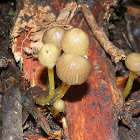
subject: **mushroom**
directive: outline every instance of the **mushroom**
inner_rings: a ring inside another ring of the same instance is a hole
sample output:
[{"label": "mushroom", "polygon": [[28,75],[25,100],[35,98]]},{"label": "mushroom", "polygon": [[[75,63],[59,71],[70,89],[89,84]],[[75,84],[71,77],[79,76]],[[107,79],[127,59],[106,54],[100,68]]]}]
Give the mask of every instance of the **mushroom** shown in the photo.
[{"label": "mushroom", "polygon": [[60,100],[56,100],[53,104],[53,107],[55,111],[60,112],[61,112],[65,111],[66,107],[65,103],[62,99],[58,99]]},{"label": "mushroom", "polygon": [[62,112],[66,111],[66,107],[65,102],[61,99],[57,99],[59,100],[54,101],[53,105],[50,107],[50,110],[54,118],[57,118],[59,113]]},{"label": "mushroom", "polygon": [[65,53],[72,53],[80,55],[85,55],[89,47],[89,39],[87,34],[82,30],[78,28],[73,28],[71,29],[66,31],[66,33],[64,35],[62,43],[62,48]]},{"label": "mushroom", "polygon": [[45,31],[43,37],[42,38],[42,42],[45,44],[49,43],[53,44],[61,50],[62,49],[61,44],[63,36],[65,32],[65,30],[61,27],[53,27],[49,29],[50,30]]},{"label": "mushroom", "polygon": [[71,85],[79,85],[83,83],[87,80],[89,75],[90,75],[91,69],[91,62],[87,59],[81,56],[74,54],[62,54],[64,55],[60,56],[56,64],[56,72],[59,79],[62,80],[62,85],[54,97],[54,100],[61,99],[67,91]]},{"label": "mushroom", "polygon": [[[55,45],[51,44],[46,44],[42,46],[38,55],[38,60],[40,61],[41,65],[42,65],[48,68],[49,85],[49,95],[47,100],[49,100],[53,98],[54,94],[55,87],[54,80],[54,74],[53,67],[55,66],[59,56],[60,51]],[[36,101],[37,103],[37,98]]]},{"label": "mushroom", "polygon": [[136,74],[136,72],[140,72],[140,53],[132,53],[128,54],[125,60],[125,64],[126,66],[131,72],[129,76],[129,78],[127,82],[126,86],[123,92],[124,98],[126,98],[129,94],[132,88],[134,79]]}]

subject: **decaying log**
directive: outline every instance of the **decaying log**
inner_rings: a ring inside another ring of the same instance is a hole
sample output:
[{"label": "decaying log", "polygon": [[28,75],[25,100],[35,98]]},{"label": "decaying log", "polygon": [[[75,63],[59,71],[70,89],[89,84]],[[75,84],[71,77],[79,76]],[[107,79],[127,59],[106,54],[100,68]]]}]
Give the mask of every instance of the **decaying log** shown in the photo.
[{"label": "decaying log", "polygon": [[125,59],[125,54],[123,50],[119,49],[110,41],[109,40],[106,35],[102,28],[97,24],[95,19],[87,6],[88,5],[83,5],[85,4],[81,5],[82,12],[93,34],[96,39],[101,44],[105,51],[106,52],[111,56],[112,61],[116,63],[120,61],[121,59]]},{"label": "decaying log", "polygon": [[19,90],[17,87],[17,85],[13,86],[8,90],[7,91],[3,96],[2,99],[2,140],[18,139],[21,140],[23,136],[22,127],[22,111],[21,98]]},{"label": "decaying log", "polygon": [[[115,84],[114,78],[115,78],[112,64],[107,62],[107,60],[105,54],[103,50],[96,40],[95,40],[91,34],[90,29],[87,27],[86,22],[81,19],[81,23],[79,20],[79,24],[75,21],[77,21],[79,17],[78,16],[72,21],[72,25],[76,27],[82,28],[83,30],[87,32],[90,37],[90,49],[87,54],[89,59],[91,60],[93,68],[92,67],[92,72],[87,82],[84,84],[80,86],[74,87],[69,90],[66,97],[65,98],[67,105],[67,118],[69,130],[69,135],[71,140],[84,140],[88,139],[99,140],[109,140],[107,139],[115,140],[119,139],[118,136],[118,124],[117,115],[123,103],[123,98],[122,100],[121,92],[117,88]],[[102,20],[104,15],[102,9],[103,7],[100,6],[99,2],[96,2],[92,10],[92,12],[94,16],[100,25],[102,24]],[[105,5],[106,1],[104,1]]]},{"label": "decaying log", "polygon": [[[8,48],[10,45],[9,46],[8,34],[7,25],[6,27],[4,23],[3,25],[0,21],[1,24],[0,29],[0,68],[2,68],[7,67],[8,63]],[[7,32],[4,32],[5,31]]]},{"label": "decaying log", "polygon": [[[138,117],[138,115],[140,111],[140,90],[139,90],[136,92],[131,93],[131,94],[128,99],[125,103],[123,107],[123,110],[121,114],[120,115],[123,125],[128,126],[126,127],[120,126],[119,129],[119,133],[120,139],[129,140],[134,140],[132,139],[139,140],[140,135],[139,131],[140,133],[139,120],[137,119]],[[134,116],[136,117],[133,117]]]},{"label": "decaying log", "polygon": [[8,69],[7,69],[1,73],[0,79],[2,80],[1,86],[2,100],[2,140],[17,139],[22,139],[23,135],[22,128],[22,112],[21,97],[19,91],[19,85],[21,78],[21,74],[19,70],[19,68],[17,68],[11,52],[9,50],[7,57],[9,61],[8,65]]},{"label": "decaying log", "polygon": [[[66,139],[77,140],[107,140],[109,139],[114,140],[118,140],[118,121],[117,116],[121,107],[122,107],[123,101],[120,90],[116,86],[114,77],[115,78],[112,64],[107,58],[102,48],[92,34],[85,20],[81,13],[79,13],[72,19],[71,25],[82,29],[89,35],[90,41],[90,48],[87,54],[92,63],[92,71],[90,76],[87,82],[79,86],[74,86],[70,88],[64,99],[65,99],[67,106],[67,113],[66,118],[68,123]],[[23,71],[25,78],[29,80],[32,86],[37,86],[44,87],[45,84],[42,82],[44,69],[39,63],[38,61],[31,58],[27,58],[27,56],[23,51],[22,47],[26,46],[26,47],[30,48],[31,42],[29,32],[22,32],[16,38],[13,47],[13,52],[15,56],[15,60],[16,59],[21,61],[23,65]],[[103,24],[103,18],[108,8],[106,7],[114,6],[113,0],[103,0],[102,2],[98,1],[94,1],[94,6],[91,12],[100,25],[101,27]],[[52,1],[56,13],[64,6],[62,1]],[[40,4],[35,1],[34,5]],[[41,13],[38,9],[37,13]],[[29,2],[31,0],[25,0]],[[68,1],[64,1],[65,4]],[[21,42],[24,40],[23,44]],[[51,10],[48,12],[52,12]]]},{"label": "decaying log", "polygon": [[[64,27],[66,23],[70,22],[71,17],[74,13],[75,10],[77,6],[75,2],[71,3],[73,4],[68,4],[64,10],[67,11],[64,15],[61,11],[60,13],[57,19],[56,20],[56,15],[53,14],[56,13],[64,7],[67,2],[68,1],[44,1],[46,0],[38,2],[37,0],[33,2],[31,0],[27,0],[23,1],[19,0],[17,5],[17,9],[20,9],[13,30],[11,37],[12,38],[14,39],[12,47],[12,50],[16,61],[20,63],[20,66],[23,71],[24,79],[28,80],[29,81],[31,86],[40,86],[41,88],[46,89],[47,79],[47,75],[46,70],[47,69],[40,65],[36,58],[30,57],[30,54],[33,54],[39,50],[42,45],[42,38],[43,32],[53,26],[63,26]],[[21,5],[20,3],[22,3],[22,8],[20,7]],[[65,28],[69,28],[71,26],[69,26]],[[62,21],[65,19],[67,21]]]},{"label": "decaying log", "polygon": [[53,130],[51,130],[51,129],[47,121],[47,120],[39,110],[35,107],[34,103],[29,100],[24,94],[20,92],[22,99],[22,103],[23,105],[29,113],[30,114],[33,116],[39,126],[43,127],[42,128],[46,133],[47,134],[51,136],[53,136]]}]

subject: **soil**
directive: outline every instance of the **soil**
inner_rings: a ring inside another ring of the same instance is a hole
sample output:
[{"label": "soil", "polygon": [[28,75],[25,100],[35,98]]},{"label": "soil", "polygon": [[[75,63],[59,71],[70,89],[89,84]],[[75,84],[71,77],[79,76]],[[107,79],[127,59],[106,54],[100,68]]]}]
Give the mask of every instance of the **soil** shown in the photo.
[{"label": "soil", "polygon": [[[137,11],[140,7],[140,4],[138,0],[127,0],[127,4],[125,0],[121,1],[117,7],[112,7],[112,13],[109,24],[109,37],[112,42],[117,46],[125,51],[126,55],[127,54],[133,51],[138,52],[140,53],[140,37],[139,39],[140,33],[140,17],[138,13],[137,15]],[[4,71],[10,69],[7,65],[7,61],[5,62],[6,58],[7,59],[9,60],[14,59],[11,52],[11,43],[10,34],[15,21],[16,13],[16,1],[12,0],[2,0],[0,3],[0,57],[3,61],[0,62],[3,65],[0,65],[0,93],[1,91],[0,98],[0,132],[1,132],[1,101],[3,89],[2,82],[7,78],[2,76]],[[140,106],[139,102],[140,88],[139,86],[140,82],[140,77],[138,76],[136,80],[130,97],[128,97],[127,101],[124,106],[125,106],[125,109],[124,109],[122,114],[121,115],[122,120],[121,121],[120,120],[118,125],[120,140],[139,140],[140,136],[139,137],[140,131],[140,114],[139,110]],[[40,132],[35,124],[35,122],[31,116],[27,120],[29,129],[25,129],[23,133],[28,134],[30,130],[32,135],[38,131],[39,135],[44,135],[44,133]],[[125,77],[129,72],[127,68],[125,67],[123,62],[119,62],[115,67],[116,67],[116,76],[119,77]],[[136,92],[134,93],[138,95],[134,99],[132,93]],[[128,106],[129,103],[130,107],[128,111],[125,110]],[[129,121],[127,120],[131,120],[129,125],[124,121]],[[129,32],[130,34],[131,33],[132,35],[131,39],[129,34]],[[59,125],[54,127],[61,127],[60,124]],[[128,23],[129,22],[132,24],[128,25]],[[18,64],[16,63],[17,68],[18,68]],[[122,28],[117,28],[118,26]],[[131,32],[128,30],[131,29]],[[132,111],[132,107],[133,109],[133,114]],[[27,87],[29,86],[27,83]],[[50,116],[50,120],[52,119]],[[1,133],[0,133],[0,137],[1,137]],[[133,100],[133,105],[132,103]],[[133,125],[136,124],[135,126]]]}]

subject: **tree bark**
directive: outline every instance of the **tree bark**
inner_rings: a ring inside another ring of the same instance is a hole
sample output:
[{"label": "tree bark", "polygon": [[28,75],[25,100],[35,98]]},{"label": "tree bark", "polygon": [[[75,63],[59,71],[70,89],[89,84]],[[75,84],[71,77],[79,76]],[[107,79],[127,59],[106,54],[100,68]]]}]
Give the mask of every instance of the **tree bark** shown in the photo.
[{"label": "tree bark", "polygon": [[[110,60],[106,56],[105,52],[94,37],[83,16],[82,13],[78,13],[73,19],[70,24],[74,27],[77,27],[85,31],[88,35],[90,39],[90,48],[87,54],[89,59],[92,63],[92,71],[90,76],[86,83],[79,86],[72,86],[67,93],[64,99],[65,99],[67,106],[67,113],[66,117],[68,124],[68,128],[69,136],[66,137],[66,139],[75,140],[118,140],[118,119],[117,119],[119,111],[123,103],[123,99],[120,91],[117,87],[115,81],[115,71],[113,70],[113,66]],[[26,54],[22,53],[23,63],[23,73],[31,77],[28,79],[32,85],[37,86],[43,87],[43,84],[40,79],[40,76],[43,70],[43,69],[38,62],[31,58],[26,59],[25,55]],[[98,24],[102,27],[103,23],[104,23],[103,18],[105,14],[109,13],[109,7],[115,5],[113,0],[105,0],[101,1],[98,0],[90,2],[89,7],[95,18]],[[58,13],[62,9],[64,5],[67,1],[61,2],[63,1],[52,1],[54,7],[52,8],[54,13]],[[27,34],[23,32],[17,39],[16,46],[14,50],[18,52],[21,45],[21,42]],[[26,40],[23,45],[30,46],[30,40]],[[22,1],[18,0],[17,2],[19,3]],[[38,3],[35,1],[36,5]]]},{"label": "tree bark", "polygon": [[21,140],[23,136],[22,127],[22,113],[21,96],[19,90],[16,85],[12,87],[8,90],[7,91],[3,96],[2,99],[2,140],[8,140],[12,139],[17,140]]}]

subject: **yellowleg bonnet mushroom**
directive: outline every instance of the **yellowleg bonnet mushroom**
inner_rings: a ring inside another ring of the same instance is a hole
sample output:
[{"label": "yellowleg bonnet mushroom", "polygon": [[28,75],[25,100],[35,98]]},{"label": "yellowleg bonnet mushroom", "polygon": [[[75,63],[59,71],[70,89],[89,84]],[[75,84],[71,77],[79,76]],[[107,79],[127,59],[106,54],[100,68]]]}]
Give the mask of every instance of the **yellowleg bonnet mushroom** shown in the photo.
[{"label": "yellowleg bonnet mushroom", "polygon": [[42,38],[42,42],[45,44],[49,43],[53,44],[61,50],[62,49],[61,45],[62,41],[65,31],[66,30],[61,27],[53,27],[44,32],[44,34]]},{"label": "yellowleg bonnet mushroom", "polygon": [[91,63],[88,59],[78,55],[74,54],[62,54],[64,55],[60,56],[56,64],[56,71],[58,78],[62,80],[62,85],[58,91],[54,98],[54,100],[59,99],[61,99],[64,95],[71,85],[79,85],[84,83],[88,78],[90,74],[91,70]]},{"label": "yellowleg bonnet mushroom", "polygon": [[63,114],[66,110],[66,106],[65,102],[61,99],[57,99],[59,100],[55,100],[53,104],[50,108],[50,110],[52,114],[53,117],[56,118],[57,118],[60,112],[63,112]]},{"label": "yellowleg bonnet mushroom", "polygon": [[[54,94],[55,87],[54,80],[54,75],[53,68],[56,64],[57,60],[58,60],[60,51],[55,45],[51,44],[46,44],[42,46],[38,55],[38,59],[42,65],[48,68],[49,85],[49,95],[47,99],[47,101],[53,98]],[[46,105],[46,100],[43,96],[42,98],[44,98],[43,100],[39,99],[42,97],[38,98],[36,98],[36,102],[42,105]],[[42,100],[42,104],[41,102]]]},{"label": "yellowleg bonnet mushroom", "polygon": [[124,98],[126,98],[129,94],[132,88],[133,83],[136,73],[136,72],[140,72],[140,53],[133,53],[135,52],[131,53],[126,56],[125,63],[126,66],[131,72],[129,76],[129,78],[127,82],[126,86],[123,92]]},{"label": "yellowleg bonnet mushroom", "polygon": [[89,39],[87,34],[82,30],[78,28],[73,28],[71,29],[66,31],[66,33],[64,35],[62,43],[62,48],[65,53],[72,53],[80,55],[85,55],[89,47]]}]

